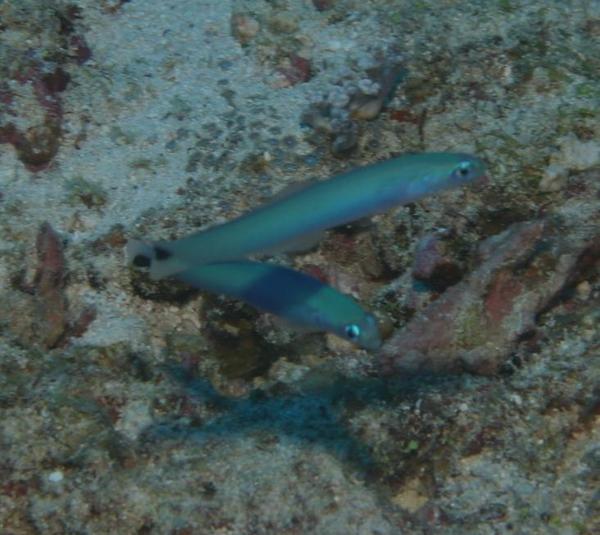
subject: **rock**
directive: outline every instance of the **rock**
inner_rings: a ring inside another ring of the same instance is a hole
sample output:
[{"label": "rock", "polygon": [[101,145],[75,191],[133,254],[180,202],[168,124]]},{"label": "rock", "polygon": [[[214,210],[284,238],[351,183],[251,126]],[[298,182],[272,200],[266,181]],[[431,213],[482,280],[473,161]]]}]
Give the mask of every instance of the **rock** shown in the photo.
[{"label": "rock", "polygon": [[459,264],[449,255],[447,245],[442,236],[438,234],[430,234],[423,237],[417,246],[412,274],[414,278],[425,283],[433,289],[440,292],[457,283],[462,278],[462,270]]},{"label": "rock", "polygon": [[270,29],[276,34],[291,34],[297,31],[299,26],[297,19],[291,12],[285,11],[277,13],[270,18],[268,22]]},{"label": "rock", "polygon": [[18,135],[14,144],[18,159],[32,172],[40,171],[46,169],[59,150],[61,135],[60,121],[50,117],[43,124],[32,126],[24,133]]},{"label": "rock", "polygon": [[597,204],[577,202],[577,206],[566,203],[561,213],[538,221],[514,224],[505,231],[484,241],[480,246],[481,265],[462,281],[449,289],[385,343],[379,356],[379,362],[384,373],[399,372],[453,372],[466,371],[483,374],[495,373],[505,360],[519,337],[535,328],[537,314],[548,309],[557,299],[566,286],[576,284],[582,258],[600,258],[600,215]]},{"label": "rock", "polygon": [[233,14],[231,18],[231,31],[234,38],[242,45],[248,44],[258,33],[260,29],[260,25],[257,20],[248,15],[237,13],[239,14]]},{"label": "rock", "polygon": [[68,304],[64,295],[65,277],[65,262],[61,239],[48,223],[44,223],[39,230],[36,241],[36,249],[38,262],[33,280],[30,284],[15,277],[14,285],[22,292],[8,295],[2,302],[1,314],[9,319],[9,329],[24,346],[32,345],[48,349],[55,348],[63,342],[68,328],[67,313]]},{"label": "rock", "polygon": [[55,347],[61,340],[67,328],[67,302],[63,293],[65,277],[65,264],[63,248],[61,239],[48,223],[43,223],[37,236],[36,245],[38,256],[38,264],[34,281],[34,287],[37,304],[38,321],[35,329],[43,346],[50,348]]},{"label": "rock", "polygon": [[376,118],[380,114],[384,101],[383,95],[365,95],[361,93],[353,98],[350,104],[351,118],[359,120],[371,120]]},{"label": "rock", "polygon": [[312,76],[312,70],[310,60],[297,54],[290,54],[288,57],[279,69],[280,74],[282,74],[286,83],[281,86],[292,86],[301,83],[307,82]]},{"label": "rock", "polygon": [[592,286],[588,281],[584,280],[576,286],[576,291],[578,298],[584,301],[588,300],[592,292]]},{"label": "rock", "polygon": [[546,169],[539,185],[540,190],[544,192],[560,191],[567,183],[568,173],[564,167],[555,163],[549,165]]},{"label": "rock", "polygon": [[580,171],[594,167],[600,163],[600,143],[596,140],[581,141],[573,134],[562,139],[561,144],[561,150],[560,161],[569,169]]},{"label": "rock", "polygon": [[21,281],[16,284],[22,292],[15,295],[15,299],[5,303],[0,308],[0,312],[10,318],[10,330],[22,344],[37,346],[47,349],[52,349],[66,345],[71,338],[82,336],[97,316],[94,306],[84,306],[75,318],[65,294],[66,288],[66,268],[62,240],[49,223],[43,223],[37,235],[36,246],[38,262],[32,284]]},{"label": "rock", "polygon": [[312,0],[313,6],[319,11],[324,11],[328,10],[332,8],[335,2],[335,0]]}]

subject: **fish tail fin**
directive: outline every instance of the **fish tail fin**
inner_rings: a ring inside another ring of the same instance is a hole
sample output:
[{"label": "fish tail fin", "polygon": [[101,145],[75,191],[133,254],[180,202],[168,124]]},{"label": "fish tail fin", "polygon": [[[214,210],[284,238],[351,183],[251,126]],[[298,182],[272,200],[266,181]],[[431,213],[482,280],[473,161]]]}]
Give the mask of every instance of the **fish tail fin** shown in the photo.
[{"label": "fish tail fin", "polygon": [[155,252],[152,244],[138,240],[132,239],[127,242],[125,250],[126,258],[128,264],[138,268],[147,267],[151,267],[156,258]]},{"label": "fish tail fin", "polygon": [[188,264],[174,256],[170,256],[166,258],[161,258],[162,250],[155,246],[155,258],[150,267],[150,275],[152,279],[156,280],[175,275],[189,268]]},{"label": "fish tail fin", "polygon": [[126,256],[128,264],[138,268],[148,268],[151,279],[158,280],[177,273],[182,270],[186,269],[186,265],[156,243],[150,243],[133,239],[128,241],[126,248]]}]

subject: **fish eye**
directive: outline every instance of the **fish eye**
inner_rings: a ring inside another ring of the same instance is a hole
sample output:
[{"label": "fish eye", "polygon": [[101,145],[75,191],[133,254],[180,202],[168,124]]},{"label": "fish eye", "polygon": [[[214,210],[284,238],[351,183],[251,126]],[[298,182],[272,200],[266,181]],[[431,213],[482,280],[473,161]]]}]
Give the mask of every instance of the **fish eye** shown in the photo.
[{"label": "fish eye", "polygon": [[360,335],[360,328],[358,325],[354,324],[350,324],[345,326],[345,334],[348,339],[353,341],[358,339]]},{"label": "fish eye", "polygon": [[472,168],[471,163],[468,161],[462,161],[455,170],[454,173],[460,177],[465,178],[469,175]]}]

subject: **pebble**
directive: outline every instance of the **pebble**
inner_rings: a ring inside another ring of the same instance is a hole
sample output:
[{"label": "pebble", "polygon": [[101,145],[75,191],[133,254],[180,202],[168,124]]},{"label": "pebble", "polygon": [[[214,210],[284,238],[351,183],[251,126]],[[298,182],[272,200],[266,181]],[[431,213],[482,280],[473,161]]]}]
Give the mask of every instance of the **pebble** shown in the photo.
[{"label": "pebble", "polygon": [[324,11],[332,8],[335,2],[335,0],[312,0],[313,6],[319,11]]},{"label": "pebble", "polygon": [[339,108],[343,108],[349,103],[350,97],[347,91],[346,91],[340,87],[334,87],[329,93],[327,99],[330,104],[335,107]]},{"label": "pebble", "polygon": [[61,470],[56,470],[48,475],[48,480],[51,482],[56,483],[60,482],[64,479],[64,475]]},{"label": "pebble", "polygon": [[561,145],[562,159],[567,168],[574,170],[585,170],[600,164],[600,144],[597,140],[581,141],[573,134],[563,138]]},{"label": "pebble", "polygon": [[294,17],[291,13],[287,12],[283,12],[277,14],[270,18],[269,22],[269,26],[271,30],[275,33],[280,33],[289,34],[294,32],[298,30],[298,24]]},{"label": "pebble", "polygon": [[588,300],[591,294],[592,288],[589,282],[587,281],[583,281],[577,285],[576,289],[577,295],[580,299],[585,301]]},{"label": "pebble", "polygon": [[544,175],[539,185],[540,190],[544,192],[551,192],[560,191],[565,186],[567,179],[567,171],[564,166],[556,163],[553,163],[548,166],[544,173]]},{"label": "pebble", "polygon": [[383,105],[383,98],[359,94],[352,100],[351,107],[351,115],[354,119],[365,120],[370,120],[376,118],[379,114]]},{"label": "pebble", "polygon": [[360,91],[366,95],[374,96],[379,94],[381,88],[379,83],[367,78],[361,79],[358,83],[358,87]]},{"label": "pebble", "polygon": [[231,30],[234,37],[239,43],[243,45],[248,43],[253,38],[257,35],[260,29],[260,25],[258,21],[248,15],[240,14],[234,14],[231,19]]}]

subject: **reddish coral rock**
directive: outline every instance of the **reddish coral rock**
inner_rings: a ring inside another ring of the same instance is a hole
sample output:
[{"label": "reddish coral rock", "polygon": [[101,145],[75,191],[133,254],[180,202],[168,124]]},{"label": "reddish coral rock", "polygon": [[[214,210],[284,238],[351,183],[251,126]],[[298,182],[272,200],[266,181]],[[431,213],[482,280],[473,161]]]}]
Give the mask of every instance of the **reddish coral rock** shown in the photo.
[{"label": "reddish coral rock", "polygon": [[9,123],[0,127],[0,143],[8,143],[14,145],[17,143],[20,138],[20,134],[18,132],[16,128],[13,123]]},{"label": "reddish coral rock", "polygon": [[421,116],[417,115],[413,112],[409,110],[405,109],[397,109],[399,110],[394,110],[390,112],[390,118],[398,122],[402,123],[406,123],[419,124],[421,121]]},{"label": "reddish coral rock", "polygon": [[302,271],[314,277],[320,281],[326,284],[329,282],[327,273],[322,269],[324,268],[314,264],[311,264],[303,266]]},{"label": "reddish coral rock", "polygon": [[502,322],[510,313],[514,308],[516,299],[524,292],[524,285],[510,273],[506,271],[500,271],[491,282],[487,296],[484,303],[484,309],[489,320],[494,323]]},{"label": "reddish coral rock", "polygon": [[60,67],[57,67],[53,72],[42,75],[41,80],[45,90],[46,94],[51,95],[64,91],[67,87],[70,80],[70,75]]},{"label": "reddish coral rock", "polygon": [[83,336],[87,330],[90,324],[96,319],[97,313],[96,308],[92,306],[88,306],[82,311],[77,319],[70,325],[69,329],[69,333],[70,337],[77,338]]},{"label": "reddish coral rock", "polygon": [[38,318],[37,332],[43,346],[50,348],[56,347],[63,338],[67,328],[67,301],[63,294],[65,267],[62,243],[58,235],[48,223],[44,223],[39,231],[36,244],[38,256],[38,264],[34,280],[34,288],[36,299],[36,306]]},{"label": "reddish coral rock", "polygon": [[[62,132],[61,124],[63,113],[61,101],[59,94],[66,89],[70,80],[69,74],[60,67],[49,73],[43,73],[41,65],[33,64],[13,74],[13,78],[21,84],[30,83],[36,96],[39,106],[44,110],[45,116],[43,122],[35,124],[24,132],[16,128],[13,123],[0,124],[0,143],[9,143],[14,146],[18,158],[31,172],[37,172],[47,168],[59,150]],[[15,98],[11,93],[4,98]]]},{"label": "reddish coral rock", "polygon": [[58,151],[60,144],[61,135],[60,122],[50,119],[43,124],[31,127],[23,135],[14,129],[11,141],[16,150],[18,159],[31,171],[36,172],[47,168]]},{"label": "reddish coral rock", "polygon": [[[21,96],[19,89],[12,87],[6,82],[0,82],[0,106],[4,105],[0,112],[0,143],[9,143],[14,146],[18,158],[29,170],[36,172],[47,168],[59,150],[62,132],[63,107],[61,94],[68,88],[71,78],[65,66],[75,63],[82,64],[91,57],[91,52],[83,36],[76,33],[77,25],[76,21],[81,18],[81,9],[74,5],[67,4],[50,11],[59,22],[44,40],[46,48],[19,50],[10,50],[6,55],[8,62],[5,66],[5,78],[29,87]],[[26,105],[18,103],[19,99],[28,94],[31,88],[37,101],[33,106],[28,101]],[[12,123],[1,122],[2,115],[11,115],[19,118]],[[14,126],[20,124],[32,125],[28,128]]]},{"label": "reddish coral rock", "polygon": [[307,82],[312,76],[312,70],[310,60],[296,54],[290,54],[289,59],[289,64],[280,68],[280,71],[283,75],[290,85]]},{"label": "reddish coral rock", "polygon": [[34,281],[35,288],[41,295],[63,287],[64,283],[64,274],[65,266],[63,248],[61,240],[49,223],[45,222],[41,227],[36,240],[36,246],[38,257],[38,265]]},{"label": "reddish coral rock", "polygon": [[66,270],[62,239],[48,222],[41,225],[36,241],[36,246],[38,261],[31,286],[21,282],[18,287],[26,294],[15,304],[17,312],[12,319],[12,329],[25,345],[39,345],[48,350],[65,345],[71,338],[82,336],[96,316],[95,307],[85,307],[76,319],[71,322],[68,302],[65,294]]},{"label": "reddish coral rock", "polygon": [[10,89],[9,89],[7,85],[2,83],[1,85],[0,83],[0,104],[3,104],[9,106],[11,105],[13,100],[14,96]]},{"label": "reddish coral rock", "polygon": [[72,54],[78,65],[81,65],[88,61],[92,56],[92,52],[86,41],[84,37],[77,35],[75,35],[70,38],[70,45],[72,50]]},{"label": "reddish coral rock", "polygon": [[101,2],[103,10],[110,14],[115,14],[119,12],[123,5],[130,2],[130,0],[104,0]]},{"label": "reddish coral rock", "polygon": [[335,0],[312,0],[313,6],[319,11],[324,11],[332,8],[335,3]]},{"label": "reddish coral rock", "polygon": [[239,13],[237,14],[233,14],[230,21],[232,35],[242,46],[248,44],[258,33],[260,29],[260,25],[258,21],[249,15]]},{"label": "reddish coral rock", "polygon": [[424,237],[418,244],[412,273],[414,278],[427,284],[437,291],[443,291],[448,287],[458,282],[462,276],[462,272],[460,266],[448,254],[446,250],[447,248],[441,237],[437,234],[431,234]]},{"label": "reddish coral rock", "polygon": [[559,228],[555,222],[557,218],[516,224],[501,234],[487,239],[480,247],[482,264],[464,280],[451,288],[386,342],[380,355],[380,364],[384,372],[403,371],[413,372],[418,371],[451,372],[466,370],[476,373],[489,374],[497,371],[521,336],[535,328],[537,315],[548,307],[580,269],[582,255],[591,250],[598,239],[596,227],[591,222],[600,218],[594,205],[579,203],[577,217],[572,210]]}]

